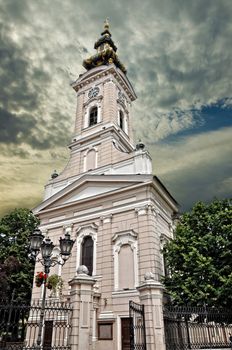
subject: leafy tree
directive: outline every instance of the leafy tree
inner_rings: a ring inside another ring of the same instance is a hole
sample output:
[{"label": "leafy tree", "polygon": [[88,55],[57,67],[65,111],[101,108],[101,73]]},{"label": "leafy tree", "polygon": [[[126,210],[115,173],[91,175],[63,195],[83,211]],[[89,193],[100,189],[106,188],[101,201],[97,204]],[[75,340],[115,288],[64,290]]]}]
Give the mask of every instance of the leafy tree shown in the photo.
[{"label": "leafy tree", "polygon": [[29,249],[29,237],[30,235],[38,224],[38,219],[28,209],[20,209],[16,209],[9,214],[3,217],[0,221],[0,292],[1,298],[11,298],[12,294],[17,301],[24,300],[22,301],[30,300],[32,285],[34,270],[34,263],[30,261],[28,257]]},{"label": "leafy tree", "polygon": [[172,298],[174,303],[178,305],[188,304],[193,306],[202,305],[232,308],[232,209],[231,200],[227,200],[215,200],[211,204],[197,203],[190,212],[183,215],[180,222],[177,226],[174,239],[166,244],[164,250],[164,254],[169,273],[164,279],[164,283]]}]

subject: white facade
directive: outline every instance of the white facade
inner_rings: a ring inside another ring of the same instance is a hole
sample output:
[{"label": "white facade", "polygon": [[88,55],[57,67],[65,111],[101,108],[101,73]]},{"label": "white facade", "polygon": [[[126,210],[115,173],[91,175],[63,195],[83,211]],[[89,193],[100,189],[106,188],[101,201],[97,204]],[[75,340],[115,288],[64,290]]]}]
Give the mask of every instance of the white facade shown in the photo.
[{"label": "white facade", "polygon": [[[72,295],[82,295],[83,299],[78,299],[81,307],[74,310],[80,323],[78,336],[72,340],[77,349],[127,349],[125,341],[122,337],[122,326],[129,315],[128,307],[129,299],[146,305],[147,315],[150,319],[147,330],[147,349],[164,349],[162,324],[157,326],[152,307],[154,300],[159,309],[162,304],[162,287],[160,277],[164,271],[161,247],[163,236],[166,240],[172,237],[172,218],[178,209],[175,201],[157,177],[153,176],[151,158],[148,152],[141,144],[134,146],[132,135],[132,120],[131,107],[136,95],[127,77],[115,64],[111,63],[91,69],[77,79],[72,85],[77,95],[77,106],[75,128],[70,148],[70,160],[59,176],[51,179],[45,188],[44,201],[33,211],[41,220],[41,230],[57,244],[60,236],[67,229],[71,232],[72,238],[76,240],[71,257],[59,272],[64,280],[63,298],[72,299]],[[92,252],[91,264],[92,276],[81,277],[75,273],[84,260],[84,247],[87,238]],[[112,330],[112,339],[102,339],[101,332]],[[89,310],[85,324],[81,325],[81,316],[85,310]],[[38,296],[38,290],[34,288],[34,297]],[[73,282],[67,283],[73,278]],[[36,266],[37,271],[41,268]]]}]

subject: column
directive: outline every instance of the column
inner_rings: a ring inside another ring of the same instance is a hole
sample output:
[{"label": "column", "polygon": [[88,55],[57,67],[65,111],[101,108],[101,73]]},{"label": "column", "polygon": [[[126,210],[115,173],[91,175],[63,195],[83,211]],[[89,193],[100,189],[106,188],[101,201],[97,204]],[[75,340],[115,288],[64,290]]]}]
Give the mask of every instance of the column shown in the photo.
[{"label": "column", "polygon": [[82,349],[91,350],[92,348],[92,332],[93,304],[93,286],[96,281],[90,276],[85,273],[87,268],[84,266],[80,266],[77,271],[77,275],[69,283],[71,290],[70,295],[71,299],[70,301],[73,308],[72,325],[71,338],[70,340],[71,350],[84,350]]},{"label": "column", "polygon": [[143,283],[137,288],[140,294],[140,298],[141,304],[144,304],[145,314],[146,339],[147,341],[147,350],[166,350],[165,343],[164,329],[163,310],[163,288],[162,284],[157,281],[155,281],[153,273],[149,273],[145,275],[145,279]]}]

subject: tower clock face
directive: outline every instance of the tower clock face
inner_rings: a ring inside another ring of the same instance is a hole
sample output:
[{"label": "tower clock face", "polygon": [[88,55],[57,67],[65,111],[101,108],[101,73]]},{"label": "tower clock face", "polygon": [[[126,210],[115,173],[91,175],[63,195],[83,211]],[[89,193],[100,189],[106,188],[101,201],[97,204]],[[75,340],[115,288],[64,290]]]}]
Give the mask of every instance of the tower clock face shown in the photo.
[{"label": "tower clock face", "polygon": [[89,98],[96,97],[99,93],[100,90],[99,87],[93,87],[95,88],[91,88],[88,94],[88,96]]}]

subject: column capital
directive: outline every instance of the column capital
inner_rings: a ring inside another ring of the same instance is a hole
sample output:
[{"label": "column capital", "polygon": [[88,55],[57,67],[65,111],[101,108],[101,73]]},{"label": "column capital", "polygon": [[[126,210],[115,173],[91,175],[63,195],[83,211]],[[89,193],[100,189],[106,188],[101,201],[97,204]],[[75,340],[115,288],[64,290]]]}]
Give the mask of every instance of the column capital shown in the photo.
[{"label": "column capital", "polygon": [[144,280],[141,285],[137,287],[137,290],[141,293],[145,293],[143,292],[150,291],[151,293],[151,290],[156,291],[160,291],[158,292],[163,293],[164,289],[165,289],[162,283],[156,280],[155,278],[155,274],[147,272],[144,277]]},{"label": "column capital", "polygon": [[81,285],[79,284],[83,284],[94,285],[96,282],[96,280],[91,276],[84,274],[80,274],[76,276],[73,279],[68,282],[71,287],[76,284]]}]

